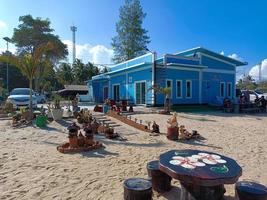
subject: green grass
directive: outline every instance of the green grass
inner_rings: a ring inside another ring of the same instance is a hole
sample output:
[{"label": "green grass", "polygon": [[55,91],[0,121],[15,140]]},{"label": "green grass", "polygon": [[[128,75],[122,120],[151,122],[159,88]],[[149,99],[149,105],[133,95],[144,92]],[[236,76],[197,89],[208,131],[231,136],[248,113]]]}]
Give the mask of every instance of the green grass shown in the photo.
[{"label": "green grass", "polygon": [[206,105],[176,105],[178,106],[173,106],[171,107],[171,111],[180,112],[185,112],[196,113],[207,112],[215,111],[219,110],[215,107],[210,106]]}]

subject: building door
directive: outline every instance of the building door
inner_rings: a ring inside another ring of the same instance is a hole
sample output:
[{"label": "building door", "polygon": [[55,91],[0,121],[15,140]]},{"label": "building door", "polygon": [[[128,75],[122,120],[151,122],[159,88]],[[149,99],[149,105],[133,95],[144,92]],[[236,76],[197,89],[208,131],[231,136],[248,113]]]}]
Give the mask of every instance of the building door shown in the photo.
[{"label": "building door", "polygon": [[103,100],[104,102],[107,98],[108,100],[108,87],[104,87],[103,90]]},{"label": "building door", "polygon": [[145,104],[146,102],[146,86],[145,82],[137,82],[135,86],[136,103],[137,104]]},{"label": "building door", "polygon": [[120,86],[118,85],[113,85],[113,98],[115,101],[119,101],[120,95],[119,90],[120,92]]},{"label": "building door", "polygon": [[169,98],[172,99],[172,91],[173,87],[172,84],[172,80],[168,79],[166,81],[166,87],[171,89],[170,90]]}]

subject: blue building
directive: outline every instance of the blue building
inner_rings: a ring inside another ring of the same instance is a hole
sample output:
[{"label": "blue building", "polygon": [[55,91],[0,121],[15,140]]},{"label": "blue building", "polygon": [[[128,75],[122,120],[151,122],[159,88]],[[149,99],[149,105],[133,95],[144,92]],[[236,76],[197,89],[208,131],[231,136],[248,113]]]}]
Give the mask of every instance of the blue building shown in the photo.
[{"label": "blue building", "polygon": [[164,104],[164,96],[161,94],[157,94],[151,89],[152,85],[171,88],[171,93],[170,97],[172,104],[213,104],[217,101],[226,97],[231,98],[235,98],[236,68],[238,66],[246,65],[247,63],[230,58],[201,47],[200,47],[173,54],[167,54],[160,58],[156,58],[156,53],[149,53],[116,65],[112,66],[110,72],[96,76],[87,82],[89,93],[96,102],[102,102],[108,98],[116,100],[124,99],[128,99],[135,104],[152,105],[160,105]]}]

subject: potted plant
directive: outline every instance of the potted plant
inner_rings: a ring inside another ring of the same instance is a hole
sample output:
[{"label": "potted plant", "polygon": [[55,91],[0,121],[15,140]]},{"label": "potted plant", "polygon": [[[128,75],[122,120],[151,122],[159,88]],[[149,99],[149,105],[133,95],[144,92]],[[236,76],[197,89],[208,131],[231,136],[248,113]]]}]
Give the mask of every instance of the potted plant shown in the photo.
[{"label": "potted plant", "polygon": [[178,138],[179,132],[179,128],[177,120],[177,114],[175,113],[173,113],[173,115],[169,120],[168,118],[167,125],[168,123],[167,128],[167,138],[171,140],[177,140]]},{"label": "potted plant", "polygon": [[51,108],[51,113],[53,117],[53,118],[55,121],[60,120],[62,119],[63,115],[63,110],[60,105],[60,99],[61,99],[59,95],[55,95],[54,98],[54,105],[52,109]]},{"label": "potted plant", "polygon": [[69,137],[69,144],[71,148],[77,148],[78,146],[78,132],[80,128],[80,127],[75,124],[77,123],[75,123],[71,124],[68,128],[69,132],[68,139]]}]

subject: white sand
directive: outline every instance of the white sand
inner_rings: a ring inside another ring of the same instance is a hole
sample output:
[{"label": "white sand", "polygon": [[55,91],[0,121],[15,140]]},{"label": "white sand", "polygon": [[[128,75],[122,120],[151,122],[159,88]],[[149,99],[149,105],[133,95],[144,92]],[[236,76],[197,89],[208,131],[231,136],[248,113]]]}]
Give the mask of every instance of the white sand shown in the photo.
[{"label": "white sand", "polygon": [[[147,177],[146,163],[157,158],[160,154],[168,150],[188,148],[216,152],[235,159],[243,169],[243,174],[239,180],[252,179],[267,185],[267,155],[267,114],[248,116],[216,113],[206,114],[183,114],[178,114],[179,124],[184,124],[188,130],[196,130],[207,139],[200,143],[189,142],[185,143],[170,141],[163,135],[153,137],[146,133],[125,125],[115,128],[128,141],[122,142],[105,139],[102,135],[96,138],[105,144],[105,149],[85,153],[69,154],[62,154],[56,151],[56,145],[67,141],[67,133],[66,129],[68,122],[61,123],[53,122],[45,129],[29,127],[18,129],[11,129],[7,120],[0,121],[0,199],[71,199],[108,200],[112,199],[117,200],[123,199],[123,182],[126,178],[135,177]],[[146,120],[154,120],[159,123],[162,132],[166,132],[166,122],[169,116],[154,114],[139,114],[136,118]],[[169,192],[160,195],[154,192],[153,199],[178,199],[179,193],[179,181],[172,180],[173,189]],[[231,200],[234,195],[234,185],[226,185],[226,194]]]}]

